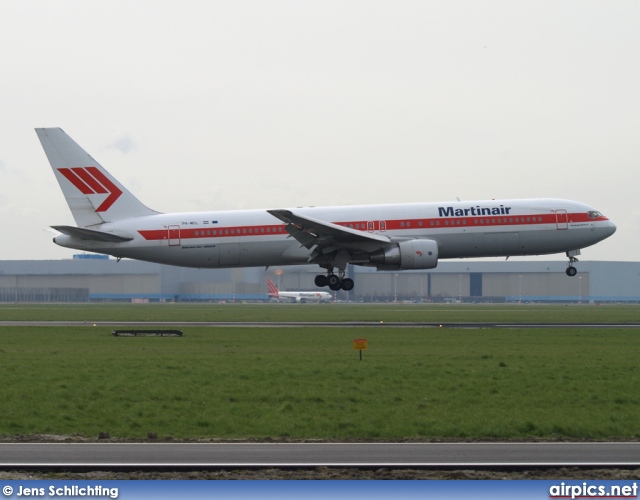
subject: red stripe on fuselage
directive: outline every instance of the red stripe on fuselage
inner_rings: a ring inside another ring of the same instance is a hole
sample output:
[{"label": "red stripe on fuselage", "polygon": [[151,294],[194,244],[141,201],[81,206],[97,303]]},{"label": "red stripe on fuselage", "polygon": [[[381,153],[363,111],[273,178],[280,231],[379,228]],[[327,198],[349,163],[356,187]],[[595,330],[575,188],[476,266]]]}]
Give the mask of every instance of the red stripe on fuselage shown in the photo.
[{"label": "red stripe on fuselage", "polygon": [[[406,231],[410,230],[443,229],[510,226],[516,227],[551,224],[557,224],[556,214],[541,214],[535,215],[500,216],[455,217],[445,218],[389,220],[383,221],[386,227],[385,231],[380,229],[380,221],[373,221],[374,225],[373,232],[384,233],[391,231]],[[216,228],[180,228],[180,239],[223,238],[231,238],[265,236],[279,236],[286,235],[285,224],[278,225],[250,226],[239,226]],[[146,240],[168,240],[168,229],[158,229],[156,230],[138,230],[139,234]],[[573,213],[567,215],[568,224],[584,222],[607,221],[606,217],[591,218],[585,213]],[[334,224],[368,233],[368,221],[354,221],[352,222],[338,222]]]}]

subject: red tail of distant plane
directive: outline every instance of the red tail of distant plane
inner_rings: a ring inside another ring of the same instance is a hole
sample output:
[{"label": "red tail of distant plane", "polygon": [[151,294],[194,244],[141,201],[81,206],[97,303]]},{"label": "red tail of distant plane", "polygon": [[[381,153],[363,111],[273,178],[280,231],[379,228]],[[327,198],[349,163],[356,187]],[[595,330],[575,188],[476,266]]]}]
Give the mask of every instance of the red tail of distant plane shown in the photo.
[{"label": "red tail of distant plane", "polygon": [[267,281],[269,289],[269,296],[272,297],[279,298],[279,291],[278,289],[272,281],[268,278],[267,277]]}]

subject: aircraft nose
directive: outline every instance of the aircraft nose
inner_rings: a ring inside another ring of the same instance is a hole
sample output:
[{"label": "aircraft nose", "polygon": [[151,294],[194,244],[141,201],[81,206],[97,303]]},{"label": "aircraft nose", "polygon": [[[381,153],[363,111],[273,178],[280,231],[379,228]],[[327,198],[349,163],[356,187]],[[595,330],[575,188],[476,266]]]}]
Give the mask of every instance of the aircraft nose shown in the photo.
[{"label": "aircraft nose", "polygon": [[616,232],[617,228],[616,226],[613,222],[609,220],[607,226],[605,227],[606,237],[608,237],[612,235]]}]

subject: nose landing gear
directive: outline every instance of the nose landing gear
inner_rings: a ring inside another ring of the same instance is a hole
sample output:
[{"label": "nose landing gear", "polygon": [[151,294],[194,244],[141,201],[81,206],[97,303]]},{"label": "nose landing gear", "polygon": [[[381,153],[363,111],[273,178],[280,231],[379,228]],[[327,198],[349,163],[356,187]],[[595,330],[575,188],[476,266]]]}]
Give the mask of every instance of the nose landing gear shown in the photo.
[{"label": "nose landing gear", "polygon": [[576,255],[580,255],[580,250],[573,250],[575,251],[570,251],[566,252],[567,257],[569,257],[569,263],[567,268],[566,271],[567,276],[571,277],[575,276],[578,272],[576,268],[573,264],[579,260],[576,257]]}]

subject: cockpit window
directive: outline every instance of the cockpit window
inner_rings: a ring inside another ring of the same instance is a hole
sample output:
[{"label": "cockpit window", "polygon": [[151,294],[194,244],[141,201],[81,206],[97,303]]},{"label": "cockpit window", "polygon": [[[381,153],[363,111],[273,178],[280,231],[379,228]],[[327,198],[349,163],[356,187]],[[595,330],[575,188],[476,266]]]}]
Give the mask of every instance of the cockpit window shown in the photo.
[{"label": "cockpit window", "polygon": [[589,211],[588,213],[588,217],[592,219],[598,218],[603,216],[603,214],[598,211]]}]

